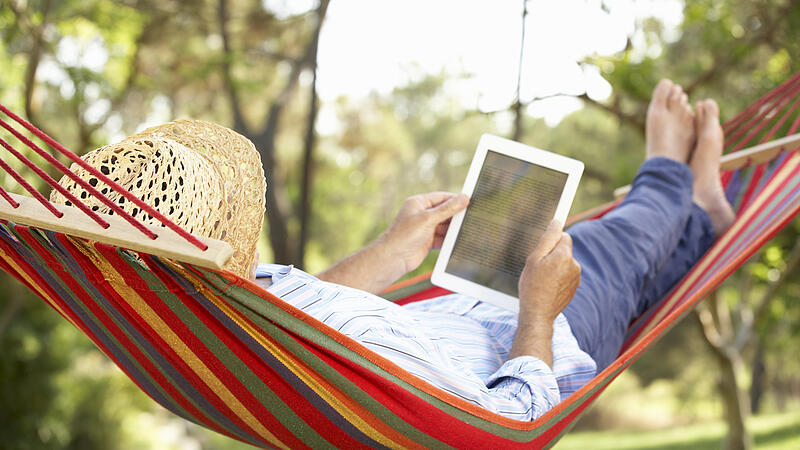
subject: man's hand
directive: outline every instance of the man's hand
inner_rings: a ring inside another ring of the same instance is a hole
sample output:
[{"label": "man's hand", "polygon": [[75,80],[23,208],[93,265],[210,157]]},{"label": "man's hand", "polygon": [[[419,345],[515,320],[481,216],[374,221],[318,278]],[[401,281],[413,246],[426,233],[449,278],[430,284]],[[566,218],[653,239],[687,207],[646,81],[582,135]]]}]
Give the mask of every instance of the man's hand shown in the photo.
[{"label": "man's hand", "polygon": [[403,204],[395,220],[388,230],[373,243],[338,262],[317,276],[321,279],[374,293],[378,293],[402,276],[419,266],[431,249],[440,248],[452,216],[465,208],[468,202],[468,196],[442,192],[436,192],[409,197]]},{"label": "man's hand", "polygon": [[394,256],[403,263],[401,276],[417,268],[432,249],[439,249],[447,231],[451,218],[466,207],[470,199],[464,194],[456,194],[445,192],[433,192],[414,196],[405,200],[396,218],[391,226],[380,238],[391,249]]},{"label": "man's hand", "polygon": [[567,305],[574,295],[580,282],[581,267],[572,256],[572,240],[569,234],[562,231],[562,225],[557,221],[552,221],[542,236],[537,246],[527,259],[518,284],[520,300],[520,321],[523,317],[527,320],[552,322],[556,317]]},{"label": "man's hand", "polygon": [[580,282],[580,266],[572,255],[572,238],[562,230],[562,225],[557,221],[553,221],[548,227],[533,252],[529,256],[518,283],[520,303],[519,325],[509,358],[525,355],[535,356],[552,366],[551,344],[554,320],[570,302],[576,291]]}]

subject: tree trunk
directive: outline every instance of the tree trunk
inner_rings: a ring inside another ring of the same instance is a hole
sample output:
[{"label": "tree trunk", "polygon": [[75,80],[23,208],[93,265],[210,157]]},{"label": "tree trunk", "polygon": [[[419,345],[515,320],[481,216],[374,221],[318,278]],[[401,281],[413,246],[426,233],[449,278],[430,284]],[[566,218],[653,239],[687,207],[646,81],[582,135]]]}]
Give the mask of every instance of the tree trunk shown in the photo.
[{"label": "tree trunk", "polygon": [[[311,67],[313,76],[310,91],[310,100],[304,148],[303,169],[301,184],[299,211],[300,230],[298,239],[297,262],[299,266],[304,267],[306,246],[308,239],[308,233],[311,217],[311,193],[313,186],[313,171],[314,167],[313,152],[316,139],[315,126],[318,113],[317,80],[317,58],[319,38],[322,24],[321,18],[326,14],[321,9],[320,18],[312,40]],[[319,7],[327,10],[328,0],[323,0]]]},{"label": "tree trunk", "polygon": [[316,10],[317,21],[311,38],[302,56],[296,60],[283,88],[277,95],[270,106],[261,132],[253,133],[245,122],[240,106],[238,91],[230,72],[230,62],[233,52],[230,46],[226,28],[227,14],[227,0],[220,0],[218,12],[226,59],[222,67],[223,74],[234,115],[235,129],[240,133],[252,141],[260,154],[267,184],[266,201],[266,213],[269,230],[269,238],[273,253],[273,261],[277,263],[290,264],[298,264],[295,244],[289,232],[288,221],[290,207],[285,190],[276,170],[277,161],[275,143],[282,114],[297,84],[300,73],[312,63],[316,61],[316,55],[321,27],[326,16],[329,0],[321,0]]},{"label": "tree trunk", "polygon": [[310,225],[311,213],[311,194],[313,186],[313,172],[314,168],[313,153],[316,134],[314,129],[318,112],[316,86],[317,77],[316,64],[314,64],[313,71],[313,79],[311,89],[311,96],[307,126],[307,131],[304,146],[303,169],[301,184],[299,220],[300,220],[300,232],[298,241],[297,264],[304,268],[306,246],[308,238],[308,230]]},{"label": "tree trunk", "polygon": [[747,450],[752,448],[752,441],[746,427],[746,420],[749,415],[749,405],[743,391],[739,387],[737,374],[743,369],[743,360],[740,348],[734,344],[729,312],[724,303],[719,301],[716,292],[712,292],[703,304],[699,305],[694,315],[701,329],[705,341],[717,361],[719,369],[719,379],[718,386],[723,403],[724,415],[728,428],[728,433],[724,441],[724,449],[729,450]]},{"label": "tree trunk", "polygon": [[22,307],[24,299],[23,296],[23,290],[19,282],[10,276],[0,277],[0,283],[7,286],[6,298],[8,302],[0,315],[0,343],[2,340],[3,336],[8,328],[13,322],[15,317]]},{"label": "tree trunk", "polygon": [[755,353],[753,359],[751,371],[751,380],[752,380],[749,392],[750,400],[750,410],[752,414],[759,414],[761,402],[764,393],[766,380],[765,381],[766,369],[764,355],[764,349],[763,345],[759,339],[756,345]]},{"label": "tree trunk", "polygon": [[512,105],[512,109],[514,116],[513,127],[511,139],[517,141],[521,140],[523,132],[523,127],[522,123],[523,119],[523,106],[521,100],[521,90],[522,74],[524,58],[524,47],[526,27],[526,18],[528,13],[527,4],[527,0],[522,0],[523,8],[522,14],[521,31],[520,49],[518,69],[518,74],[516,89],[516,102]]},{"label": "tree trunk", "polygon": [[273,262],[281,264],[293,264],[294,260],[291,250],[292,248],[288,229],[287,218],[288,201],[283,197],[279,197],[279,190],[283,184],[276,177],[275,141],[278,123],[284,104],[275,102],[270,108],[266,127],[260,135],[251,137],[260,154],[267,185],[266,194],[266,212],[269,228],[269,238],[273,254]]},{"label": "tree trunk", "polygon": [[714,353],[717,359],[720,370],[720,376],[719,387],[724,406],[724,412],[728,428],[728,433],[722,447],[727,450],[744,450],[752,448],[752,440],[746,428],[746,419],[749,415],[749,405],[743,392],[739,387],[737,373],[743,367],[743,362],[739,353],[720,351]]}]

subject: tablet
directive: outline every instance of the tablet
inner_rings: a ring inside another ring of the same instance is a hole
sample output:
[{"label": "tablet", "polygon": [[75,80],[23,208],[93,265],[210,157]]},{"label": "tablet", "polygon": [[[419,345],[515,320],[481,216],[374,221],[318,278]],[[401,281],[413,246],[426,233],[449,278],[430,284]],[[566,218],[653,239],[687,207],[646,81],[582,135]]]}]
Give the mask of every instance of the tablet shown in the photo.
[{"label": "tablet", "polygon": [[486,134],[481,139],[467,175],[463,190],[470,198],[469,207],[452,218],[431,278],[433,284],[458,293],[464,294],[515,312],[519,310],[518,281],[528,256],[553,218],[565,223],[584,167],[580,161],[499,137]]}]

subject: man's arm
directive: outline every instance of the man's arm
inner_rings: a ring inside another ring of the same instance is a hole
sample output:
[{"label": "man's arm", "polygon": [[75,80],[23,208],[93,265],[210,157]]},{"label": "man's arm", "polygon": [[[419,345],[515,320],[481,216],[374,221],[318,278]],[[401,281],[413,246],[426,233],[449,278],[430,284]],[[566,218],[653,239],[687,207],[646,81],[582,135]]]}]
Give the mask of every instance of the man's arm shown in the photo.
[{"label": "man's arm", "polygon": [[519,281],[520,307],[517,332],[508,359],[526,355],[536,357],[552,368],[552,350],[553,322],[572,299],[580,282],[580,265],[572,258],[572,241],[570,236],[562,230],[562,225],[557,221],[553,221],[548,227],[533,252],[529,255]]},{"label": "man's arm", "polygon": [[356,288],[372,293],[378,293],[406,273],[404,266],[396,256],[395,244],[383,234],[375,242],[341,260],[317,276],[321,280]]},{"label": "man's arm", "polygon": [[434,192],[411,197],[406,200],[392,225],[373,243],[338,262],[317,276],[322,280],[352,287],[373,293],[378,293],[402,276],[418,267],[430,251],[441,247],[451,217],[466,207],[468,203],[468,197],[462,193],[458,195],[445,192]]}]

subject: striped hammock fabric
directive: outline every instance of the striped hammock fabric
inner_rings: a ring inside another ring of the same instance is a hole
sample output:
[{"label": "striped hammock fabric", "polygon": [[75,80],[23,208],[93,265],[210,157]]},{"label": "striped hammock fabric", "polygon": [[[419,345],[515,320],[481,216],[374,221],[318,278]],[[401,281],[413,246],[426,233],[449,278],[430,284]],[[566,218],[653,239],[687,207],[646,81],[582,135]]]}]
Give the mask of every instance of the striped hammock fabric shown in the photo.
[{"label": "striped hammock fabric", "polygon": [[[46,230],[0,221],[0,266],[42,298],[61,315],[82,331],[148,395],[178,416],[254,446],[282,448],[488,448],[542,448],[554,445],[609,383],[797,214],[800,209],[800,157],[793,149],[768,162],[722,175],[729,197],[737,209],[738,220],[661,303],[633,324],[620,358],[580,390],[535,422],[520,422],[490,413],[418,380],[395,365],[252,284],[229,273],[176,262]],[[800,124],[800,74],[764,96],[725,125],[728,152],[795,132]],[[384,296],[400,302],[411,302],[445,293],[424,277],[396,285]],[[614,207],[614,202],[599,209],[595,217]]]}]

